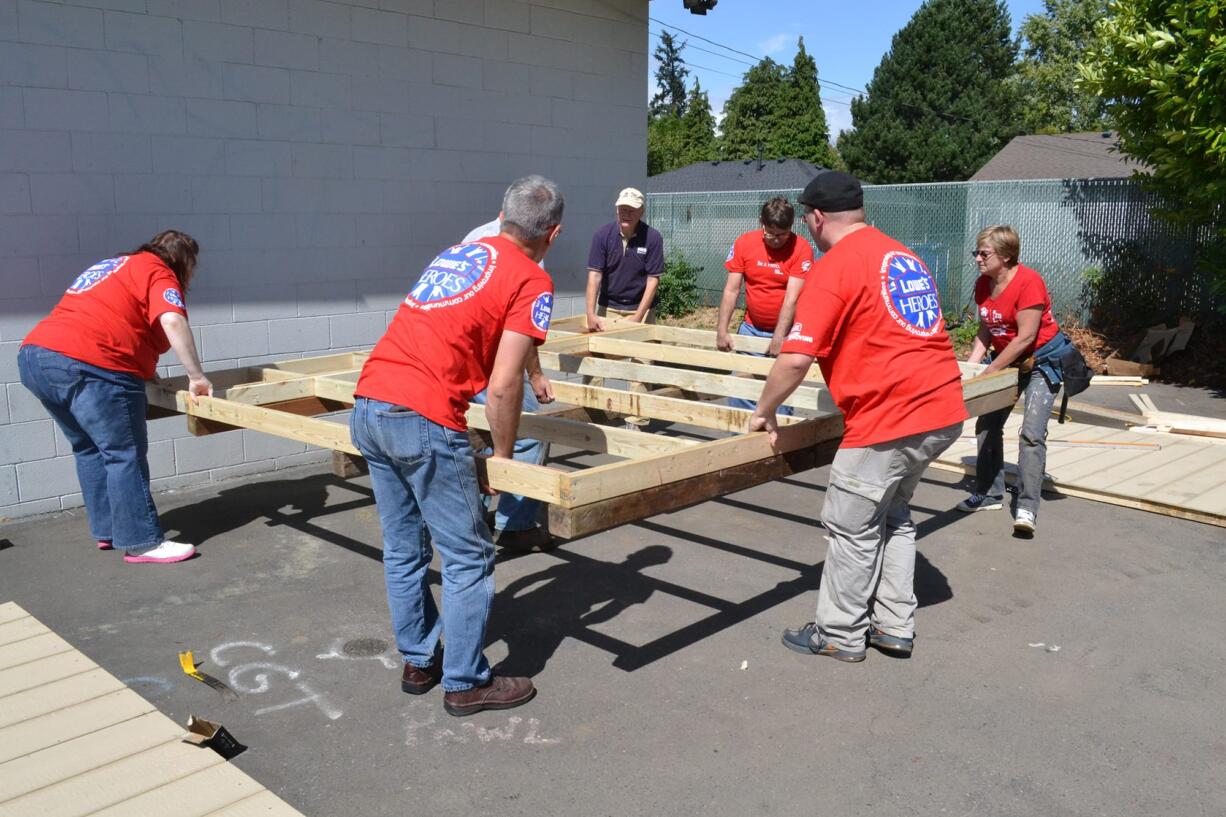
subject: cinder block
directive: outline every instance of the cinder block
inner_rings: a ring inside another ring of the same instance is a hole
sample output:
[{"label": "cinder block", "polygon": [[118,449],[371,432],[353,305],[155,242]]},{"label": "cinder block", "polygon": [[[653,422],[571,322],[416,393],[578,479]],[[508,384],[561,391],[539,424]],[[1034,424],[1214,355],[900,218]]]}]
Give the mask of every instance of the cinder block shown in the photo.
[{"label": "cinder block", "polygon": [[106,127],[109,120],[109,110],[105,93],[48,89],[25,88],[23,92],[26,126],[32,130],[55,130],[66,131],[95,130]]},{"label": "cinder block", "polygon": [[433,148],[436,144],[435,117],[412,114],[402,114],[384,113],[379,115],[380,127],[380,141],[383,146],[394,147]]},{"label": "cinder block", "polygon": [[122,175],[115,177],[115,202],[120,213],[143,213],[187,212],[192,209],[191,179],[185,175],[157,174]]},{"label": "cinder block", "polygon": [[74,171],[89,173],[149,173],[152,169],[150,137],[139,134],[119,134],[74,132],[71,136],[73,163]]},{"label": "cinder block", "polygon": [[239,464],[210,470],[209,475],[211,483],[218,483],[250,476],[275,469],[275,461],[264,461]]},{"label": "cinder block", "polygon": [[[151,183],[169,183],[174,176],[222,174],[226,172],[226,143],[219,139],[200,137],[152,136],[151,141],[152,163],[154,173],[163,175],[151,177]],[[189,179],[181,178],[186,187]]]},{"label": "cinder block", "polygon": [[232,465],[243,462],[242,431],[232,431],[198,437],[190,436],[173,440],[176,467],[178,475],[182,475]]},{"label": "cinder block", "polygon": [[148,13],[154,15],[189,20],[199,20],[216,22],[220,20],[220,0],[146,0]]},{"label": "cinder block", "polygon": [[104,23],[102,10],[22,0],[18,4],[19,27],[21,39],[26,42],[82,48],[100,48],[104,46]]},{"label": "cinder block", "polygon": [[141,94],[149,92],[149,79],[148,58],[144,55],[106,51],[71,49],[67,53],[67,82],[69,88],[81,90],[110,91]]},{"label": "cinder block", "polygon": [[254,103],[225,100],[194,100],[187,110],[187,124],[189,133],[198,136],[235,138],[254,137],[258,135],[256,123],[256,107]]},{"label": "cinder block", "polygon": [[286,69],[252,65],[224,64],[223,69],[224,86],[227,97],[236,100],[267,103],[286,104],[290,103],[290,91],[289,73]]},{"label": "cinder block", "polygon": [[[40,292],[49,300],[56,301],[63,295],[66,288],[80,273],[98,260],[95,256],[78,253],[66,254],[45,254],[39,257]],[[113,251],[105,255],[114,255]]]},{"label": "cinder block", "polygon": [[[144,180],[149,176],[116,177],[116,187],[127,191],[125,196],[117,195],[116,200],[120,212],[103,214],[86,213],[76,217],[81,253],[99,259],[107,257],[123,249],[135,248],[158,232],[158,219],[153,213],[143,214],[135,212],[134,208],[123,205],[145,200],[140,197],[141,186],[124,180]],[[188,184],[187,180],[180,180],[185,190]],[[65,288],[71,281],[64,281]]]},{"label": "cinder block", "polygon": [[48,513],[53,513],[62,509],[60,499],[58,497],[30,502],[21,502],[11,505],[0,506],[0,517],[15,519],[25,517],[30,517]]},{"label": "cinder block", "polygon": [[411,282],[405,279],[411,276],[367,280],[360,282],[359,302],[362,309],[366,311],[378,311],[383,318],[386,327],[386,312],[397,310],[403,302],[405,295],[404,290]]},{"label": "cinder block", "polygon": [[115,11],[105,11],[106,37],[107,49],[153,55],[175,55],[183,53],[182,24],[179,19]]},{"label": "cinder block", "polygon": [[151,480],[173,476],[176,472],[174,443],[169,440],[150,443],[147,456]]},{"label": "cinder block", "polygon": [[306,444],[263,433],[247,430],[243,430],[244,461],[249,463],[264,460],[269,460],[301,453],[306,450]]},{"label": "cinder block", "polygon": [[0,130],[0,171],[21,172],[62,172],[71,170],[71,143],[68,133],[54,133],[29,130]]},{"label": "cinder block", "polygon": [[68,84],[68,50],[57,46],[22,43],[5,43],[4,48],[0,50],[0,74],[4,82],[19,86],[28,86],[50,88],[65,88]]},{"label": "cinder block", "polygon": [[524,33],[529,33],[531,22],[530,13],[531,9],[529,3],[512,0],[496,0],[486,4],[484,20],[484,25],[489,28]]},{"label": "cinder block", "polygon": [[183,25],[183,54],[187,59],[196,58],[214,62],[251,64],[254,60],[254,34],[250,27],[230,25],[213,22],[185,21]]},{"label": "cinder block", "polygon": [[356,244],[355,215],[319,213],[304,213],[296,215],[296,244],[300,247],[352,247]]},{"label": "cinder block", "polygon": [[[152,491],[155,496],[161,492],[179,490],[210,483],[212,481],[210,472],[206,470],[155,479],[151,479],[150,486]],[[213,439],[211,437],[192,439]]]},{"label": "cinder block", "polygon": [[20,34],[17,9],[17,0],[0,0],[0,41],[20,41]]},{"label": "cinder block", "polygon": [[434,11],[434,0],[379,0],[377,4],[380,9],[414,15],[432,15]]},{"label": "cinder block", "polygon": [[19,498],[21,502],[57,497],[78,486],[74,459],[68,456],[18,463],[16,467],[18,483]]},{"label": "cinder block", "polygon": [[347,346],[373,345],[382,335],[385,329],[383,314],[378,312],[334,316],[330,318],[331,344],[333,348]]},{"label": "cinder block", "polygon": [[27,174],[9,173],[1,173],[0,178],[0,214],[31,213],[31,199],[30,178]]},{"label": "cinder block", "polygon": [[193,211],[199,213],[255,213],[261,211],[260,179],[231,176],[216,176],[212,177],[193,178],[192,183]]},{"label": "cinder block", "polygon": [[295,237],[295,224],[293,215],[285,213],[251,213],[231,215],[231,241],[235,249],[273,249],[293,246]]},{"label": "cinder block", "polygon": [[186,134],[186,101],[180,98],[158,96],[123,94],[111,94],[109,98],[110,106],[110,129],[117,133],[178,134]]},{"label": "cinder block", "polygon": [[385,76],[420,82],[428,82],[431,75],[432,65],[430,52],[424,50],[407,48],[403,43],[397,46],[379,45],[379,59],[380,73]]},{"label": "cinder block", "polygon": [[292,175],[300,177],[327,178],[353,178],[353,149],[348,145],[310,144],[294,144],[290,151],[292,159]]},{"label": "cinder block", "polygon": [[322,201],[323,187],[323,179],[285,178],[266,178],[261,180],[263,211],[273,213],[311,212],[317,208],[316,202]]},{"label": "cinder block", "polygon": [[188,435],[183,416],[172,416],[147,422],[147,434],[151,446],[155,443],[168,441]]},{"label": "cinder block", "polygon": [[115,206],[114,179],[110,175],[79,173],[75,174],[34,174],[31,180],[30,193],[33,212],[52,214],[114,212]]},{"label": "cinder block", "polygon": [[202,354],[205,360],[212,361],[225,358],[235,358],[245,356],[268,354],[269,335],[267,322],[262,321],[247,323],[239,323],[217,326],[206,326],[201,329],[202,343]]},{"label": "cinder block", "polygon": [[318,110],[287,105],[260,104],[258,108],[258,133],[261,138],[298,142],[320,142],[320,118]]},{"label": "cinder block", "polygon": [[294,32],[332,38],[348,39],[350,35],[350,21],[349,6],[316,0],[290,0],[288,11],[290,30]]},{"label": "cinder block", "polygon": [[315,465],[329,460],[331,456],[331,451],[315,448],[311,448],[302,453],[279,458],[275,462],[276,469],[280,470],[310,465]]},{"label": "cinder block", "polygon": [[350,75],[356,77],[368,77],[377,75],[379,71],[379,52],[376,44],[324,37],[320,44],[320,70],[324,72]]},{"label": "cinder block", "polygon": [[24,112],[21,89],[17,87],[0,87],[0,121],[4,122],[8,128],[24,128]]},{"label": "cinder block", "polygon": [[465,56],[479,58],[486,61],[494,61],[506,65],[509,53],[509,37],[506,31],[477,26],[468,26],[462,29],[460,54]]},{"label": "cinder block", "polygon": [[380,186],[367,180],[341,179],[323,179],[322,184],[324,200],[328,202],[328,210],[337,213],[374,213],[381,212],[382,208],[379,198]]},{"label": "cinder block", "polygon": [[409,179],[413,177],[414,153],[411,149],[392,147],[368,147],[354,146],[355,176],[360,179]]},{"label": "cinder block", "polygon": [[296,287],[296,295],[300,315],[304,317],[323,316],[352,313],[357,309],[356,285],[351,281],[334,280],[330,282],[308,284],[301,284]]},{"label": "cinder block", "polygon": [[[412,221],[401,214],[379,213],[361,217],[357,225],[357,244],[375,247],[402,247],[412,244]],[[456,240],[463,237],[464,228],[460,228],[460,234],[456,236]]]},{"label": "cinder block", "polygon": [[[37,319],[41,319],[44,312],[50,310],[52,303],[43,295],[39,271],[39,259],[34,256],[3,259],[5,290],[5,299],[0,302],[0,336],[7,340],[20,339]],[[19,314],[22,306],[29,306],[38,316],[26,326],[29,317]]]},{"label": "cinder block", "polygon": [[288,0],[221,0],[221,16],[223,22],[256,28],[288,30]]},{"label": "cinder block", "polygon": [[353,92],[352,107],[357,110],[365,110],[390,113],[408,113],[410,109],[410,96],[409,83],[404,80],[380,77],[369,77],[353,83]]},{"label": "cinder block", "polygon": [[[15,466],[2,466],[0,470],[0,509],[14,505],[19,501],[18,484]],[[5,515],[1,509],[0,515]]]},{"label": "cinder block", "polygon": [[325,317],[313,317],[268,321],[270,354],[284,354],[323,350],[330,348],[329,318]]},{"label": "cinder block", "polygon": [[290,145],[286,143],[262,140],[229,140],[226,144],[226,172],[233,175],[270,177],[279,176],[287,176],[291,174],[291,162]]},{"label": "cinder block", "polygon": [[275,338],[273,326],[274,319],[285,319],[298,317],[297,301],[292,287],[274,285],[266,286],[245,287],[234,294],[235,322],[269,320],[270,336],[270,353],[277,354],[286,350],[275,349]]},{"label": "cinder block", "polygon": [[178,55],[148,56],[150,76],[150,92],[158,94],[193,98],[188,106],[189,113],[197,106],[200,99],[219,99],[224,97],[223,64],[196,57],[185,57]]},{"label": "cinder block", "polygon": [[451,20],[462,24],[479,26],[485,24],[485,0],[447,0],[447,2],[436,2],[434,10],[435,16],[441,19]]},{"label": "cinder block", "polygon": [[432,13],[428,16],[413,16],[409,18],[408,35],[408,45],[412,48],[444,53],[458,53],[460,50],[462,27],[459,23],[447,20],[436,19]]},{"label": "cinder block", "polygon": [[78,246],[75,219],[68,215],[26,215],[16,214],[0,219],[0,257],[17,256],[37,256],[41,254],[76,250]]},{"label": "cinder block", "polygon": [[329,108],[343,108],[348,106],[351,93],[350,77],[346,75],[328,74],[313,71],[291,70],[291,104],[298,106]]},{"label": "cinder block", "polygon": [[351,37],[354,41],[396,46],[407,45],[408,17],[400,13],[353,7],[351,11]]},{"label": "cinder block", "polygon": [[19,381],[17,358],[18,351],[21,345],[20,341],[0,342],[0,383],[6,384]]},{"label": "cinder block", "polygon": [[49,419],[22,423],[12,423],[0,427],[0,465],[7,465],[56,457],[56,445],[53,431],[54,423]]},{"label": "cinder block", "polygon": [[[186,299],[190,322],[193,327],[199,328],[212,325],[230,325],[233,321],[233,309],[232,296],[229,291],[220,291],[216,289],[205,289],[193,286]],[[207,277],[202,281],[193,280],[193,284],[207,283]],[[202,243],[202,254],[207,251],[207,244]],[[177,355],[173,359],[178,360]]]},{"label": "cinder block", "polygon": [[255,43],[255,51],[254,62],[259,65],[272,66],[293,69],[316,70],[319,65],[319,38],[313,35],[296,34],[287,32],[256,29],[254,33]]},{"label": "cinder block", "polygon": [[324,108],[320,113],[321,136],[322,142],[355,145],[371,145],[378,144],[380,140],[380,114],[373,112],[353,111]]}]

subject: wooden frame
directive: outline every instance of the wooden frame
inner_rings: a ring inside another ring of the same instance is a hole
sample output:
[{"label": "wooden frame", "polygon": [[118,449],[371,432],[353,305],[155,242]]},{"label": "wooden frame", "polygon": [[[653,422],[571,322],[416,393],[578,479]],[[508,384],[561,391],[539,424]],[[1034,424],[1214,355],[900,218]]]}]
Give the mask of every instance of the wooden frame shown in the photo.
[{"label": "wooden frame", "polygon": [[[713,402],[728,397],[757,398],[763,382],[749,375],[769,372],[772,360],[716,350],[714,332],[616,322],[606,333],[581,334],[580,318],[558,321],[540,352],[542,366],[550,373],[558,405],[521,418],[521,434],[572,448],[619,457],[619,461],[573,471],[506,460],[484,460],[492,487],[532,497],[550,504],[550,531],[561,538],[573,538],[679,508],[830,462],[842,435],[842,416],[834,409],[816,366],[787,404],[806,411],[808,416],[780,417],[779,445],[773,449],[766,434],[744,432],[751,412]],[[190,399],[184,377],[148,386],[152,408],[186,414],[193,434],[208,434],[239,428],[257,430],[356,456],[346,423],[318,416],[352,406],[356,381],[367,352],[351,352],[209,373],[219,396]],[[972,416],[1014,403],[1017,373],[1010,370],[982,376],[980,367],[964,366],[964,396]],[[593,417],[633,415],[689,427],[718,438],[709,440],[640,432],[593,422]],[[562,378],[577,375],[635,381],[635,389],[587,385]],[[468,413],[469,428],[478,434],[488,429],[483,406],[473,404]],[[737,348],[747,352],[765,351],[766,339],[736,337]]]}]

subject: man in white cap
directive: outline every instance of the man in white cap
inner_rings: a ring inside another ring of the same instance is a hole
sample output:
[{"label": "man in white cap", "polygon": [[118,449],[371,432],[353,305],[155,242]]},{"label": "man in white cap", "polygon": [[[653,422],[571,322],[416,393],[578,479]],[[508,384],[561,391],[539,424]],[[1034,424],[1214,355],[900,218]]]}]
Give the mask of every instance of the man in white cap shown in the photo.
[{"label": "man in white cap", "polygon": [[[654,323],[659,278],[664,269],[663,239],[660,233],[642,220],[645,209],[644,195],[636,188],[624,188],[615,201],[617,220],[598,229],[593,237],[588,260],[588,282],[586,292],[586,320],[589,331],[600,332],[606,329],[604,316],[611,315],[640,323]],[[646,418],[625,417],[627,427],[641,428],[649,423]],[[585,378],[585,382],[595,386],[603,385],[603,378]],[[630,383],[631,391],[647,391],[641,383]]]}]

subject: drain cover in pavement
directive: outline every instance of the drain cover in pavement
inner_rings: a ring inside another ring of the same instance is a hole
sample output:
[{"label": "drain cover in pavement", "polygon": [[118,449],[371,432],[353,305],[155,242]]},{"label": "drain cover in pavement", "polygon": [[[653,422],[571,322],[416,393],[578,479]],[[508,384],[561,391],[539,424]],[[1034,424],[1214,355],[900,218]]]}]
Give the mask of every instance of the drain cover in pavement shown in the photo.
[{"label": "drain cover in pavement", "polygon": [[389,646],[386,640],[374,638],[360,638],[347,641],[342,648],[343,654],[350,657],[359,658],[364,658],[378,656],[386,652]]}]

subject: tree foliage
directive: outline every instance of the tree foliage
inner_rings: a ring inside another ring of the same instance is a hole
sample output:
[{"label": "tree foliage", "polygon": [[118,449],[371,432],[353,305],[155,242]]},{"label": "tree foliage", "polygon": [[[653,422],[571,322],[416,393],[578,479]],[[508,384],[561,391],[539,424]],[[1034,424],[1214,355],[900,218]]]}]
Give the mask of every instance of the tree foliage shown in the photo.
[{"label": "tree foliage", "polygon": [[1116,122],[1123,152],[1149,165],[1154,172],[1145,182],[1171,202],[1169,214],[1194,223],[1214,223],[1218,240],[1216,250],[1204,253],[1203,261],[1215,274],[1219,290],[1226,295],[1226,262],[1221,251],[1226,242],[1226,220],[1221,207],[1226,198],[1226,5],[1218,0],[1111,0],[1108,15],[1098,27],[1099,41],[1082,64],[1083,89],[1108,99],[1108,112]]},{"label": "tree foliage", "polygon": [[653,54],[657,61],[656,82],[659,90],[650,101],[649,112],[652,117],[681,117],[685,112],[687,99],[686,80],[689,72],[680,55],[687,43],[677,41],[669,31],[663,31],[660,36],[660,43]]},{"label": "tree foliage", "polygon": [[714,119],[707,94],[696,81],[687,98],[686,111],[683,116],[661,116],[648,121],[648,175],[655,175],[697,162],[714,160],[717,156],[717,150]]},{"label": "tree foliage", "polygon": [[787,85],[784,67],[767,57],[745,73],[742,84],[734,90],[725,104],[720,145],[721,156],[726,159],[755,159],[760,153],[767,158],[773,158],[773,140],[780,123],[779,114]]},{"label": "tree foliage", "polygon": [[1094,27],[1107,13],[1108,0],[1045,0],[1045,13],[1028,15],[1020,27],[1020,55],[1016,78],[1017,108],[1024,133],[1064,133],[1110,129],[1111,124],[1106,112],[1106,100],[1095,92],[1076,86],[1080,79],[1077,64],[1099,41]]},{"label": "tree foliage", "polygon": [[876,69],[865,95],[852,101],[853,130],[842,133],[838,142],[839,151],[852,172],[874,183],[950,181],[967,179],[1020,130],[1010,84],[1017,48],[1011,38],[1009,14],[1002,0],[927,0],[893,39],[891,47]]}]

